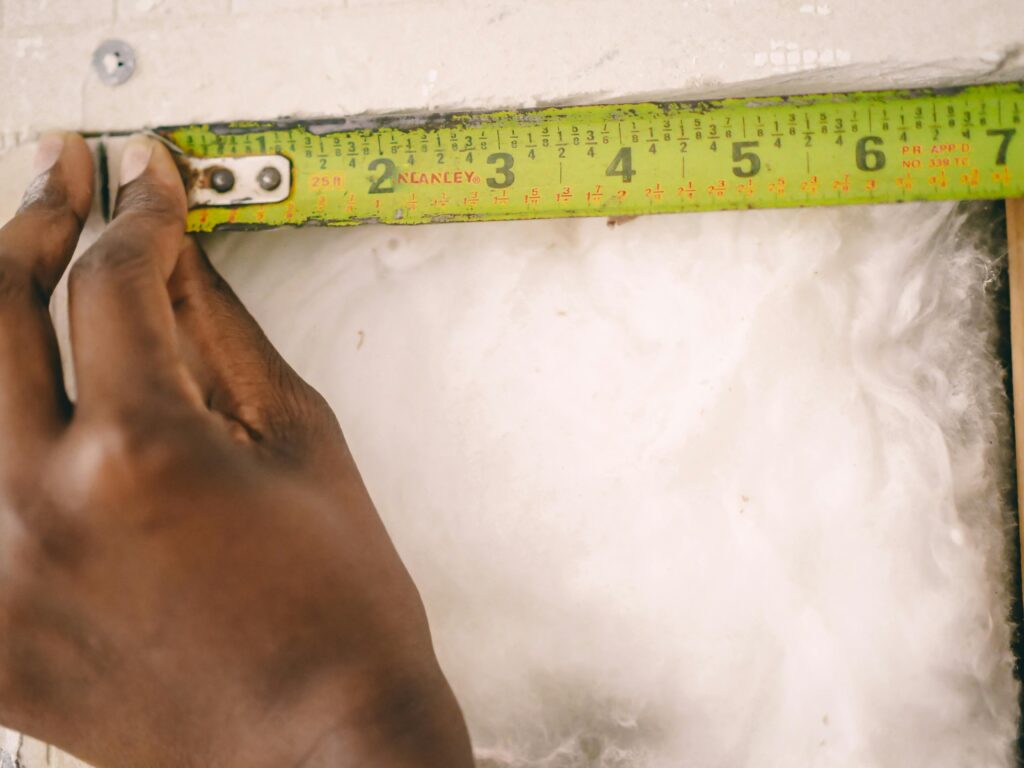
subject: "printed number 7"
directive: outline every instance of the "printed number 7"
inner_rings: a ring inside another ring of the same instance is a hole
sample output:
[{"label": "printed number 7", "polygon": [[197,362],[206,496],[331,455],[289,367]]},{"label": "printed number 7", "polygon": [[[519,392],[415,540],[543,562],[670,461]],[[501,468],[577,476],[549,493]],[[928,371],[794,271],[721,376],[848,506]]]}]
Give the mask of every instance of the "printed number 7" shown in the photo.
[{"label": "printed number 7", "polygon": [[1006,129],[991,129],[986,132],[988,136],[1002,136],[996,158],[996,164],[1001,166],[1006,164],[1007,154],[1009,145],[1016,132],[1014,128]]}]

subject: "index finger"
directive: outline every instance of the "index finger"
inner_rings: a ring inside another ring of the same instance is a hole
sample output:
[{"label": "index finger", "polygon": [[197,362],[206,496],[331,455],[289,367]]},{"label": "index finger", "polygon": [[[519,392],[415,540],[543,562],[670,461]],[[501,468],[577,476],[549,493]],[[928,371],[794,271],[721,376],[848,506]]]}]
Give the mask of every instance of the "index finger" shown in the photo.
[{"label": "index finger", "polygon": [[69,285],[71,338],[80,412],[128,407],[160,397],[166,403],[167,398],[199,399],[177,349],[172,305],[166,284],[183,245],[187,204],[181,177],[166,147],[147,137],[134,137],[126,144],[122,157],[120,187],[113,221],[101,237],[72,268]]},{"label": "index finger", "polygon": [[93,173],[91,154],[83,139],[76,134],[52,133],[43,137],[38,144],[36,166],[37,176],[28,189],[18,213],[0,230],[0,432],[7,438],[0,447],[0,457],[4,470],[13,468],[7,452],[22,458],[63,427],[70,409],[64,389],[55,334],[48,311],[48,299],[72,255],[91,204]]}]

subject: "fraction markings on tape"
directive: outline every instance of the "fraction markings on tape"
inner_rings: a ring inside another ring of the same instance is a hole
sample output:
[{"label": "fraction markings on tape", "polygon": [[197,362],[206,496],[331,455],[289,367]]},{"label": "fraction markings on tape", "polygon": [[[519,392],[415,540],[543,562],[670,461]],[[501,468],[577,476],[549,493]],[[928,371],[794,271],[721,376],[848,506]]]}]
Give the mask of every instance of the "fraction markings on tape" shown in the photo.
[{"label": "fraction markings on tape", "polygon": [[275,155],[286,159],[291,169],[286,199],[273,203],[206,205],[189,211],[190,231],[316,223],[340,226],[374,221],[393,224],[586,216],[624,216],[648,213],[954,199],[990,199],[1024,196],[1024,83],[1011,83],[950,89],[894,91],[684,102],[583,106],[420,117],[410,116],[335,120],[250,122],[172,127],[158,131],[193,158]]}]

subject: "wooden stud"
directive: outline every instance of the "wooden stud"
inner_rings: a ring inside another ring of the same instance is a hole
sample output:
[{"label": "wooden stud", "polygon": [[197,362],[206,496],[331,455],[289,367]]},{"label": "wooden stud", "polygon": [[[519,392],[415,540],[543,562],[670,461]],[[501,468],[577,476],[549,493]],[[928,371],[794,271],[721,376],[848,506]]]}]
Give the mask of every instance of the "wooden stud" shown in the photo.
[{"label": "wooden stud", "polygon": [[[1012,392],[1014,411],[1015,447],[1017,483],[1018,519],[1024,507],[1024,198],[1006,200],[1006,212],[1008,235],[1008,272],[1010,303],[1010,327]],[[1022,547],[1024,552],[1024,525],[1019,525]],[[1022,573],[1024,575],[1024,558],[1021,559]]]}]

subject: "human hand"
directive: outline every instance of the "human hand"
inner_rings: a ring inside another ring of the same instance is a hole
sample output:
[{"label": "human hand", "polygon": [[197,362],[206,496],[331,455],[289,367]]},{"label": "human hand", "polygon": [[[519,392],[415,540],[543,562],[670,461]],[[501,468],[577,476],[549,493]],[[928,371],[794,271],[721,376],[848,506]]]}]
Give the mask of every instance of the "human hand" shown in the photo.
[{"label": "human hand", "polygon": [[389,540],[329,407],[281,358],[184,229],[186,200],[179,174],[167,150],[152,139],[131,139],[122,159],[122,185],[113,222],[70,271],[70,324],[77,399],[68,402],[47,302],[72,255],[92,197],[92,162],[86,143],[75,134],[52,134],[40,141],[37,177],[16,216],[0,232],[0,534],[0,721],[108,768],[123,766],[418,766],[469,767],[472,761],[463,718],[436,661],[420,597]]}]

